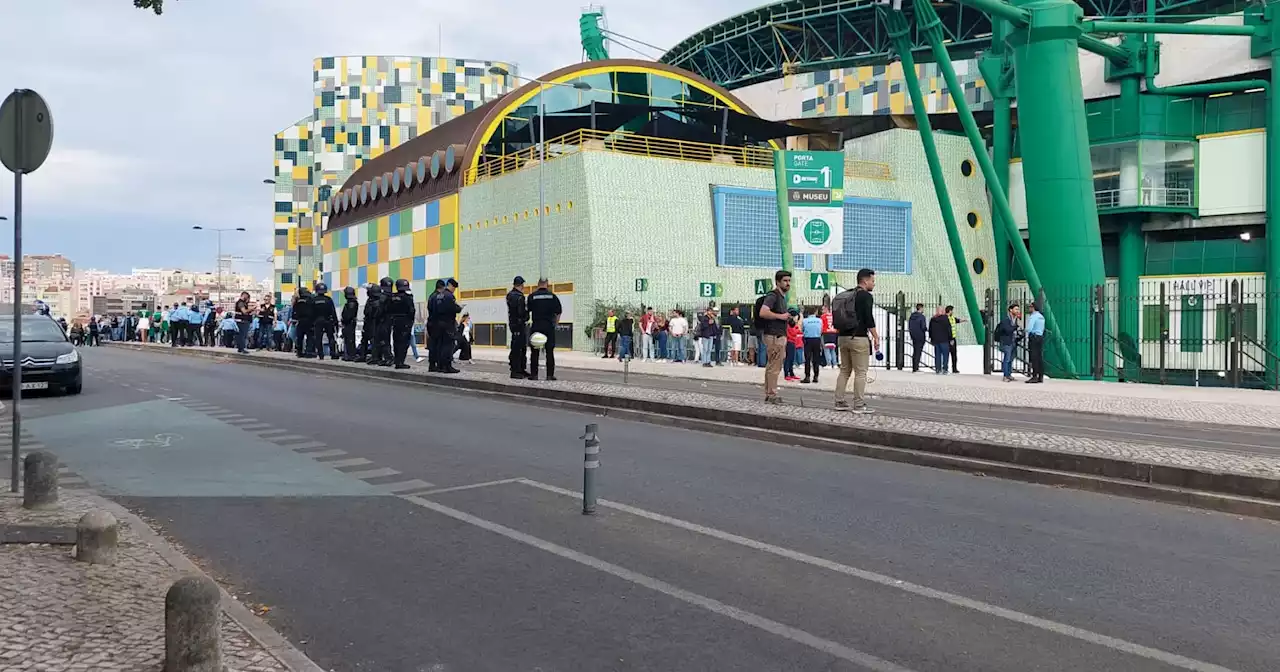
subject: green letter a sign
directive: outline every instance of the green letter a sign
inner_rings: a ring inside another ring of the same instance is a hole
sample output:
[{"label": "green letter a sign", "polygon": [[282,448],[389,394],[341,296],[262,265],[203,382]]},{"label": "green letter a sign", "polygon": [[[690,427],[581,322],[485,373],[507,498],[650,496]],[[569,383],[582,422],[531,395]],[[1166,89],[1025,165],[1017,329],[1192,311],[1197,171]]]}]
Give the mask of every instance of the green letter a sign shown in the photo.
[{"label": "green letter a sign", "polygon": [[827,273],[810,273],[810,290],[825,291],[830,289],[831,285],[831,276]]}]

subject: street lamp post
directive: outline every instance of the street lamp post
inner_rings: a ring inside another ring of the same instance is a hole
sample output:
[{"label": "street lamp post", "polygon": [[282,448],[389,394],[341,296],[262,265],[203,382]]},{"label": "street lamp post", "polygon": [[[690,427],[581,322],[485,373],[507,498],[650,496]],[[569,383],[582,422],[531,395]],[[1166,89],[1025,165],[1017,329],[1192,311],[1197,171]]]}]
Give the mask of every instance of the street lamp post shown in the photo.
[{"label": "street lamp post", "polygon": [[223,290],[222,270],[221,268],[222,262],[222,233],[231,231],[242,232],[247,230],[243,227],[212,228],[196,225],[191,228],[194,230],[203,230],[215,232],[217,237],[217,257],[216,262],[217,284],[217,288],[219,292],[219,301]]},{"label": "street lamp post", "polygon": [[538,242],[539,280],[547,278],[545,234],[545,224],[544,220],[546,213],[545,184],[546,142],[544,121],[546,114],[545,90],[547,86],[562,86],[583,91],[591,90],[590,85],[580,81],[569,84],[557,82],[548,82],[543,80],[516,75],[499,66],[492,66],[487,70],[492,75],[512,78],[538,84],[539,89],[538,138],[539,149],[538,182]]}]

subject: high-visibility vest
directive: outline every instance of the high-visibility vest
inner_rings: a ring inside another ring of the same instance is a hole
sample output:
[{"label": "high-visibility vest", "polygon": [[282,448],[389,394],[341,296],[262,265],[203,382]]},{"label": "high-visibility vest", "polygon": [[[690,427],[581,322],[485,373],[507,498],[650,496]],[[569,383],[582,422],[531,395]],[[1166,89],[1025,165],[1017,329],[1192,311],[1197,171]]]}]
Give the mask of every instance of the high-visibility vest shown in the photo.
[{"label": "high-visibility vest", "polygon": [[949,314],[947,317],[950,324],[951,330],[951,335],[954,340],[957,336],[957,325],[956,318],[952,315]]},{"label": "high-visibility vest", "polygon": [[616,333],[616,326],[617,316],[608,316],[606,322],[606,333]]}]

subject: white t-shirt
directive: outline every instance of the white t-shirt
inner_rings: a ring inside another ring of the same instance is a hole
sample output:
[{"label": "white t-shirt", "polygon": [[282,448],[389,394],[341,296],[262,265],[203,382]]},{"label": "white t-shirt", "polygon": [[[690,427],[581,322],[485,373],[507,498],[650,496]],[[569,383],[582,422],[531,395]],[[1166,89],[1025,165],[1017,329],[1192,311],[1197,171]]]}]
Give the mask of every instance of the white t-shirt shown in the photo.
[{"label": "white t-shirt", "polygon": [[147,317],[143,317],[139,319],[137,330],[141,331],[145,331],[150,329],[150,321]]},{"label": "white t-shirt", "polygon": [[670,320],[669,325],[669,330],[672,336],[682,336],[688,331],[688,323],[686,319],[682,317],[675,317]]}]

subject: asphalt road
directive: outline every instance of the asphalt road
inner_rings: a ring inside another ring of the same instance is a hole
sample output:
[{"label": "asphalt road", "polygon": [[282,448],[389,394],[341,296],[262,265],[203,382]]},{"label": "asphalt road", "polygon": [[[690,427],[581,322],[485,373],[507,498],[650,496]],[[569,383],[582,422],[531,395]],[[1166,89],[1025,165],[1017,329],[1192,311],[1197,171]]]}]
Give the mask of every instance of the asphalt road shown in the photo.
[{"label": "asphalt road", "polygon": [[[430,672],[537,670],[779,671],[1280,670],[1279,620],[1280,528],[1271,522],[748,441],[440,392],[131,351],[89,349],[85,393],[77,398],[37,398],[27,416],[32,432],[94,486],[150,518],[246,600],[271,606],[265,617],[325,669]],[[602,507],[595,517],[581,515],[582,427],[600,424]]]},{"label": "asphalt road", "polygon": [[[874,397],[871,404],[878,413],[935,422],[950,422],[1042,433],[1069,435],[1122,442],[1164,445],[1234,453],[1280,455],[1280,432],[1268,429],[1251,429],[1226,425],[1213,425],[1096,414],[1087,414],[1030,408],[1010,408],[952,401],[945,402],[888,397]],[[762,385],[632,373],[625,378],[627,385],[689,391],[738,398],[759,399],[763,396]],[[788,403],[813,407],[830,407],[833,402],[830,390],[790,386],[783,391]],[[623,372],[561,367],[559,378],[602,383],[624,384]],[[506,363],[477,360],[471,366],[481,371],[506,372]],[[835,375],[835,371],[825,370],[823,375]],[[920,373],[926,381],[928,373]]]}]

